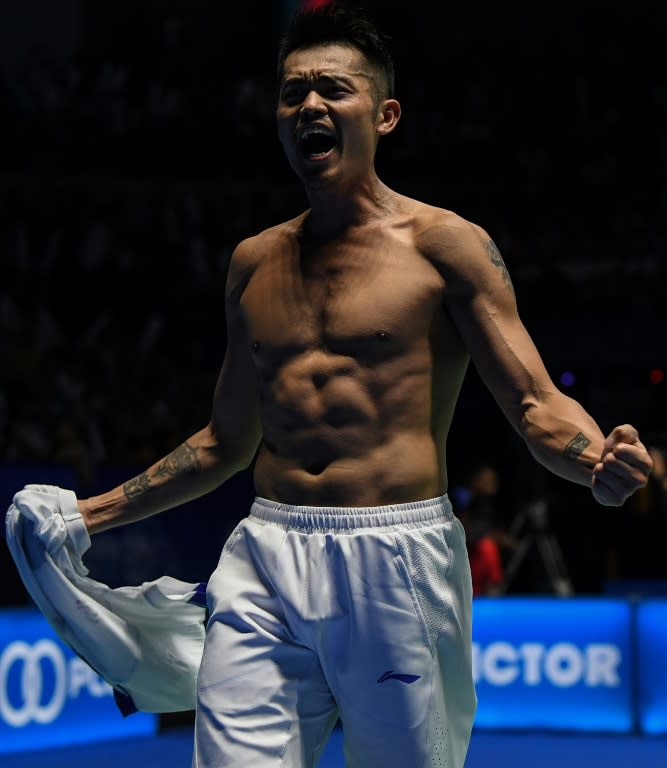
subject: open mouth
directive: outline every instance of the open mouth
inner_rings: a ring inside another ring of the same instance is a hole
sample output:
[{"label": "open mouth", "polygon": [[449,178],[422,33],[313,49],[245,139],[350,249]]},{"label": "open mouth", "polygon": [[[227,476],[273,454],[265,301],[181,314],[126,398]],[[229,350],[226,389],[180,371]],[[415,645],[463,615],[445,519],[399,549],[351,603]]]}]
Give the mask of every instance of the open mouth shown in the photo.
[{"label": "open mouth", "polygon": [[330,132],[320,128],[303,131],[299,139],[299,148],[304,158],[311,160],[316,160],[326,157],[333,149],[337,145],[336,137]]}]

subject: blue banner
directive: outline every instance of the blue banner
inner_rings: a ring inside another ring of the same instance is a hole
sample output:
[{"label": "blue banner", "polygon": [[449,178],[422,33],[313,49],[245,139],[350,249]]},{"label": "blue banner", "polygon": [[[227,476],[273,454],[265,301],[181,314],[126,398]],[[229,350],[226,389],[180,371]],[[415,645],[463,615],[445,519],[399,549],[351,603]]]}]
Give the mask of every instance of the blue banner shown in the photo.
[{"label": "blue banner", "polygon": [[[473,666],[479,704],[474,727],[500,729],[545,729],[575,731],[667,733],[667,600],[644,600],[635,604],[626,600],[590,598],[475,598],[473,620]],[[0,611],[0,753],[155,733],[158,726],[157,716],[139,712],[123,719],[115,705],[110,687],[59,639],[45,619],[34,609]]]},{"label": "blue banner", "polygon": [[650,734],[667,733],[667,599],[648,599],[638,603],[637,610],[638,660],[639,686],[639,717],[641,730]]},{"label": "blue banner", "polygon": [[565,599],[475,599],[473,618],[473,665],[478,698],[477,727],[627,732],[633,729],[631,607],[626,601],[569,598]]},{"label": "blue banner", "polygon": [[52,746],[118,738],[157,732],[157,715],[138,713],[123,719],[114,701],[111,687],[60,640],[44,617],[34,608],[0,611],[0,754],[26,750],[34,750]]}]

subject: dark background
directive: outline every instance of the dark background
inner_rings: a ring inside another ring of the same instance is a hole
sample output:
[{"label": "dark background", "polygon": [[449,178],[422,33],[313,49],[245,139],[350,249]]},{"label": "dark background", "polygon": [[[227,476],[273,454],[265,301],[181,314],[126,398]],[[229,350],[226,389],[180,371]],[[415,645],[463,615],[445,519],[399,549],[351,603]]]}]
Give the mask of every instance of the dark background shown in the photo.
[{"label": "dark background", "polygon": [[[0,485],[5,505],[25,482],[55,482],[87,495],[123,481],[169,451],[207,421],[212,390],[225,347],[222,295],[229,254],[239,239],[302,211],[307,202],[281,153],[273,124],[276,41],[292,2],[26,0],[22,4],[2,1],[0,7]],[[556,382],[588,409],[605,431],[622,422],[633,422],[649,445],[667,448],[666,385],[667,209],[667,13],[662,5],[634,2],[533,4],[367,2],[392,42],[403,117],[396,132],[380,145],[377,167],[382,180],[407,195],[453,210],[483,226],[497,242],[512,275],[521,314]],[[614,579],[667,580],[662,548],[667,525],[664,494],[655,488],[616,511],[596,506],[588,491],[547,474],[530,457],[470,368],[447,446],[453,495],[480,461],[492,463],[501,473],[501,511],[507,523],[534,498],[547,499],[551,523],[578,592],[602,593]],[[253,492],[248,472],[207,497],[135,526],[98,536],[90,557],[91,573],[111,583],[130,583],[168,573],[193,581],[207,578],[229,529],[246,511]],[[4,603],[26,600],[3,546]],[[516,591],[539,591],[549,587],[531,572],[518,582]]]}]

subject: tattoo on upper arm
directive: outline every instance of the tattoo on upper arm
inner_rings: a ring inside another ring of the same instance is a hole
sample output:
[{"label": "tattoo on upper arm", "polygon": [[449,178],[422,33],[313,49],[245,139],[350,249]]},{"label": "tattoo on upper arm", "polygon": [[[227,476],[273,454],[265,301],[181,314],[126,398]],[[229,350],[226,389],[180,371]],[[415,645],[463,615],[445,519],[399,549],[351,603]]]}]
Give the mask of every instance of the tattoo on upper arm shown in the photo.
[{"label": "tattoo on upper arm", "polygon": [[512,282],[508,271],[504,261],[498,249],[493,240],[489,238],[485,244],[485,248],[489,256],[492,263],[500,270],[503,281],[507,284],[510,289],[514,292]]},{"label": "tattoo on upper arm", "polygon": [[[186,472],[197,472],[200,468],[200,462],[198,458],[196,449],[186,442],[185,442],[166,457],[157,467],[152,474],[153,477],[171,477]],[[144,472],[123,485],[123,489],[127,499],[133,499],[145,493],[151,486],[151,478],[148,473]]]},{"label": "tattoo on upper arm", "polygon": [[563,457],[571,459],[575,459],[582,454],[585,449],[591,444],[591,440],[587,438],[584,434],[580,432],[568,443],[563,452]]}]

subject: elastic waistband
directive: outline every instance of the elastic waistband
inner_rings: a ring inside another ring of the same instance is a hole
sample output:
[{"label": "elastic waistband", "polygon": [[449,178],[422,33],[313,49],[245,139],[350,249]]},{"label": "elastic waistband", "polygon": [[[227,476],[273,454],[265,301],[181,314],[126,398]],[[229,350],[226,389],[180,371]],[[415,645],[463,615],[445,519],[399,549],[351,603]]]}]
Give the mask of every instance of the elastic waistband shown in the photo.
[{"label": "elastic waistband", "polygon": [[360,507],[329,507],[290,505],[280,503],[260,497],[256,497],[250,511],[250,516],[276,524],[289,530],[297,530],[305,532],[335,532],[354,531],[365,528],[418,527],[438,522],[447,522],[453,520],[454,516],[450,500],[446,494],[436,498],[391,505]]}]

